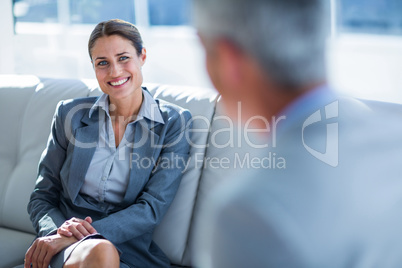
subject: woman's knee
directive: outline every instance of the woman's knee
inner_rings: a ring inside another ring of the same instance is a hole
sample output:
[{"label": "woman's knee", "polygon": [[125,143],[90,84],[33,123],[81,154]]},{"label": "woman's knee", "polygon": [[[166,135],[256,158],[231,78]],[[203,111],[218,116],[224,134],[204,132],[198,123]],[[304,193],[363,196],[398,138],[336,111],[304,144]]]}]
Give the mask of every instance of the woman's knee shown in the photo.
[{"label": "woman's knee", "polygon": [[105,239],[104,239],[91,239],[87,241],[91,241],[92,240],[92,242],[89,242],[88,250],[90,254],[97,255],[114,255],[117,257],[119,257],[118,252],[115,246],[109,241]]},{"label": "woman's knee", "polygon": [[117,250],[113,244],[109,241],[104,239],[87,239],[89,240],[82,241],[74,250],[71,254],[64,267],[68,268],[69,267],[119,267],[119,255]]}]

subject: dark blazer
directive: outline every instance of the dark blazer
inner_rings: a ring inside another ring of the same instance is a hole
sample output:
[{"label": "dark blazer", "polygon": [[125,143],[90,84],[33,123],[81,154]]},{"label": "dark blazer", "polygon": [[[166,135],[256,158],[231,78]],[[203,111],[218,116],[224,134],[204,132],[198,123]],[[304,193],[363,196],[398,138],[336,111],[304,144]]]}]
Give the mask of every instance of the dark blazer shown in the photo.
[{"label": "dark blazer", "polygon": [[133,154],[141,155],[142,159],[147,159],[147,165],[141,165],[134,163],[130,168],[130,180],[123,200],[120,204],[108,207],[79,193],[95,150],[99,135],[101,111],[95,112],[89,118],[89,110],[96,101],[97,97],[84,98],[64,101],[59,103],[54,116],[47,146],[41,157],[36,185],[28,206],[28,212],[39,237],[54,234],[59,226],[72,217],[83,218],[90,215],[93,220],[93,227],[101,234],[110,241],[122,252],[121,260],[132,266],[139,267],[167,267],[171,264],[168,259],[152,239],[154,229],[161,221],[172,201],[179,186],[186,162],[189,156],[189,130],[191,126],[191,116],[190,112],[172,104],[160,100],[156,100],[165,124],[161,124],[145,118],[136,122],[135,129]]}]

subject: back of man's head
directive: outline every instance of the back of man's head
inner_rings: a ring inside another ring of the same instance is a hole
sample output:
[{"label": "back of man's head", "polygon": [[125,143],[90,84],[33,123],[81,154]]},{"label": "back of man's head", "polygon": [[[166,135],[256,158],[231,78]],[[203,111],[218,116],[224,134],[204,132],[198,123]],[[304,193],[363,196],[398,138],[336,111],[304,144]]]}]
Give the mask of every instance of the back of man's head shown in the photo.
[{"label": "back of man's head", "polygon": [[328,0],[202,0],[195,0],[195,23],[198,30],[203,37],[210,40],[223,38],[233,43],[255,59],[267,74],[278,83],[291,88],[299,88],[304,85],[322,81],[326,79],[326,70],[325,53],[326,41],[329,31]]}]

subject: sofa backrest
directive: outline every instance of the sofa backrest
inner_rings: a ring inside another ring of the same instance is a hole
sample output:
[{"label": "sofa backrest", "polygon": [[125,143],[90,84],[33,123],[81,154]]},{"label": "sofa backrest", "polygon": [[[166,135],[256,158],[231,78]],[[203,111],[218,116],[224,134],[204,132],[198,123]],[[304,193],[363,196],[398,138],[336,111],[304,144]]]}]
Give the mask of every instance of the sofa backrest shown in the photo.
[{"label": "sofa backrest", "polygon": [[88,85],[78,80],[50,79],[42,79],[32,76],[13,75],[9,76],[1,75],[0,80],[0,121],[2,125],[0,140],[0,226],[22,231],[34,233],[33,228],[28,216],[26,206],[35,183],[38,163],[41,154],[45,147],[50,131],[50,125],[57,103],[62,99],[66,99],[85,96],[89,93]]}]

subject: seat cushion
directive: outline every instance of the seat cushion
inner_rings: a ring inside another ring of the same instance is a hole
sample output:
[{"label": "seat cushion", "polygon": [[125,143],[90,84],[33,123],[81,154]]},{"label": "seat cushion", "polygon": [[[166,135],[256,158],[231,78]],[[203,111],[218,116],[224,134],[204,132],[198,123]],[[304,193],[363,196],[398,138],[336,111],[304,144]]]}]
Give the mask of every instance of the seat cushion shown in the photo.
[{"label": "seat cushion", "polygon": [[22,263],[26,252],[35,237],[33,234],[17,231],[11,229],[5,228],[0,228],[0,267],[5,268],[13,267]]}]

